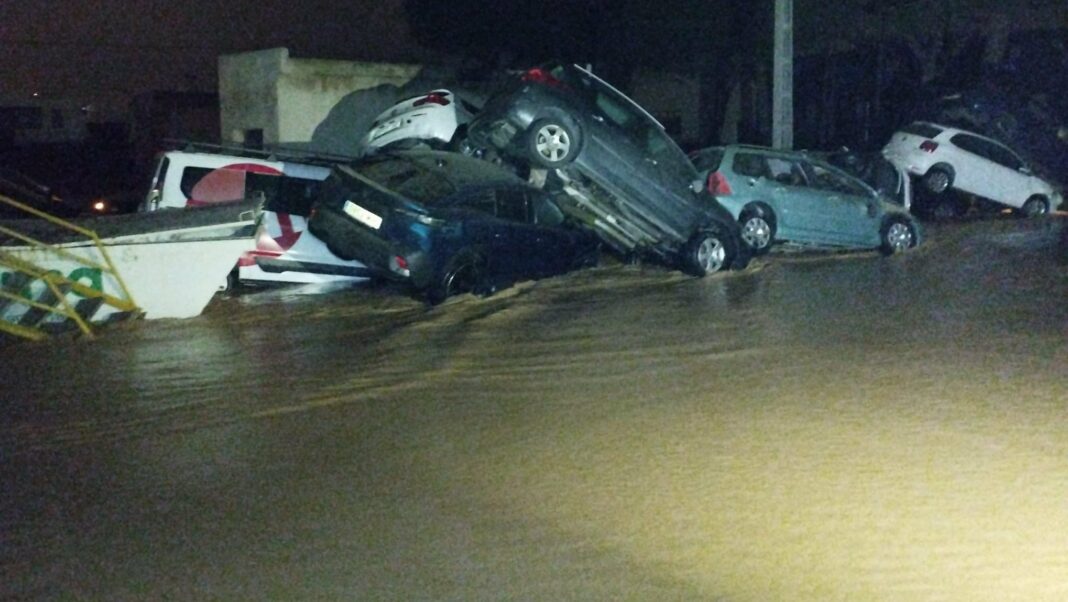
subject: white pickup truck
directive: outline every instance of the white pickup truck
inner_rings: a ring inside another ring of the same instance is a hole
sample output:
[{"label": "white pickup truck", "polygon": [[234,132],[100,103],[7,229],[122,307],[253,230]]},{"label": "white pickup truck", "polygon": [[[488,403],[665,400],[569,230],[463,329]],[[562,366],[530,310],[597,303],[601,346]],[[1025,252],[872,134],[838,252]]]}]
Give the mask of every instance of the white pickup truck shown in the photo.
[{"label": "white pickup truck", "polygon": [[260,197],[264,200],[264,215],[256,235],[256,248],[241,257],[227,284],[280,282],[289,283],[322,283],[366,280],[369,273],[360,262],[340,259],[328,250],[325,244],[307,230],[307,222],[315,196],[321,183],[331,172],[328,162],[304,163],[278,159],[265,155],[224,154],[226,149],[215,152],[203,152],[193,149],[163,152],[159,155],[150,190],[142,206],[141,211],[204,205]]}]

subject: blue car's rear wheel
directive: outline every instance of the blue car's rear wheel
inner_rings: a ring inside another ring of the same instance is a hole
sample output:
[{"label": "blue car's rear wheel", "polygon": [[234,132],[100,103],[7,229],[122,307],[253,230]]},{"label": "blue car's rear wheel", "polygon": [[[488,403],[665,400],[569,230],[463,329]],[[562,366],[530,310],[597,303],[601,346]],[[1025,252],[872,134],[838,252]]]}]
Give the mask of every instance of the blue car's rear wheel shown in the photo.
[{"label": "blue car's rear wheel", "polygon": [[438,279],[427,291],[426,295],[429,302],[433,304],[441,303],[450,296],[471,292],[478,292],[484,288],[486,267],[484,258],[474,251],[466,250],[458,253],[447,262]]}]

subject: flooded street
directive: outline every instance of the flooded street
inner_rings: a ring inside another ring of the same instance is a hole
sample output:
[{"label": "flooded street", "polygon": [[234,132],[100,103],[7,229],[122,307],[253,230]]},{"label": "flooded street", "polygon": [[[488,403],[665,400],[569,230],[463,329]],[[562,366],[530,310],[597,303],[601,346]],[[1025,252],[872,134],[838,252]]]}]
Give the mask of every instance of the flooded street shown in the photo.
[{"label": "flooded street", "polygon": [[777,252],[741,272],[694,279],[656,267],[611,265],[509,289],[485,300],[462,296],[434,309],[385,289],[353,288],[316,296],[298,288],[261,290],[214,300],[201,318],[115,324],[91,341],[67,336],[46,344],[20,343],[0,347],[0,599],[29,600],[910,600],[1067,600],[1068,592],[1068,221],[1063,214],[1040,220],[998,219],[928,227],[928,244],[903,256]]}]

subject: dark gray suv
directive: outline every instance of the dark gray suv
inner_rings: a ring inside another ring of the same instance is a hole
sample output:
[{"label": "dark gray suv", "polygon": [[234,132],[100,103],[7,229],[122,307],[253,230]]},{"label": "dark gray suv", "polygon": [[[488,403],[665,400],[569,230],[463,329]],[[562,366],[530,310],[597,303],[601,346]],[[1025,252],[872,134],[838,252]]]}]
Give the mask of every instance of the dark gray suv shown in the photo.
[{"label": "dark gray suv", "polygon": [[562,192],[560,206],[574,218],[595,230],[606,244],[626,256],[649,256],[699,277],[727,267],[745,268],[750,255],[741,240],[737,223],[704,188],[693,165],[656,120],[632,100],[590,72],[576,65],[558,65],[529,70],[491,98],[468,127],[468,150],[494,149],[506,157],[549,171],[547,184]]}]

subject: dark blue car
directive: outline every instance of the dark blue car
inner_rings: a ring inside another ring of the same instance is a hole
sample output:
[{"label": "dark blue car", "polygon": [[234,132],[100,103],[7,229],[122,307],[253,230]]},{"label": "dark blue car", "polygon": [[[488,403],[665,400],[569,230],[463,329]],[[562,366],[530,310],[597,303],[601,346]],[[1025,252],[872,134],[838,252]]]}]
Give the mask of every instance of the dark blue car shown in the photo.
[{"label": "dark blue car", "polygon": [[599,244],[593,233],[569,226],[567,217],[545,192],[533,188],[508,171],[490,163],[455,153],[431,151],[409,151],[382,155],[361,163],[337,167],[322,187],[309,227],[339,257],[358,260],[383,277],[408,282],[434,304],[462,291],[485,294],[518,281],[551,276],[598,263]]}]

